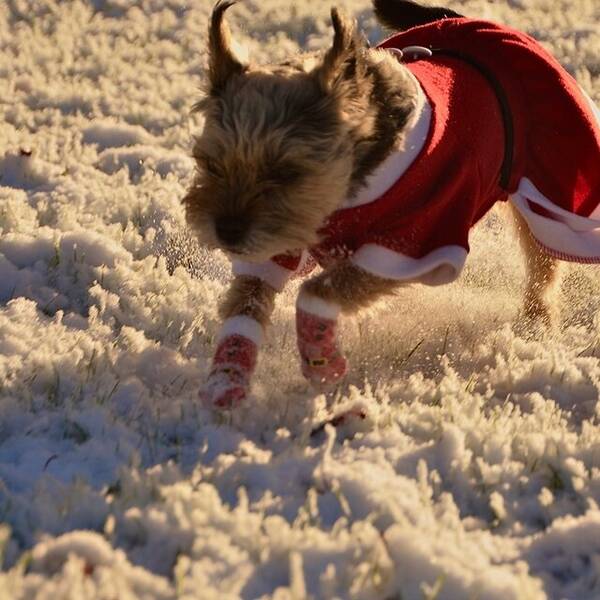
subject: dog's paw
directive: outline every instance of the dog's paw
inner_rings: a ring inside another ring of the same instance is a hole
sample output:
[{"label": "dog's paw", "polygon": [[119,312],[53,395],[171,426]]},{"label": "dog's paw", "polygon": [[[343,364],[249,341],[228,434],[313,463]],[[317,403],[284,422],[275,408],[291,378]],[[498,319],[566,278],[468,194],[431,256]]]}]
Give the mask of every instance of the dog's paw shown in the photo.
[{"label": "dog's paw", "polygon": [[243,402],[248,394],[250,380],[256,365],[258,346],[254,341],[240,334],[232,334],[224,337],[218,345],[213,361],[213,366],[206,382],[199,392],[199,397],[204,406],[210,409],[227,410],[236,408]]},{"label": "dog's paw", "polygon": [[203,387],[199,390],[199,397],[202,404],[207,408],[213,410],[229,410],[234,409],[241,405],[247,396],[249,387],[248,379],[242,372],[229,368],[212,371]]},{"label": "dog's paw", "polygon": [[302,364],[301,369],[304,376],[314,387],[320,390],[324,390],[337,384],[346,374],[349,369],[345,357],[336,350],[328,356],[318,355],[312,353],[309,355],[301,353]]},{"label": "dog's paw", "polygon": [[318,389],[325,389],[336,384],[344,377],[348,369],[347,362],[337,346],[336,334],[337,324],[335,320],[312,314],[297,308],[297,335],[298,347],[301,358],[301,369],[304,376]]}]

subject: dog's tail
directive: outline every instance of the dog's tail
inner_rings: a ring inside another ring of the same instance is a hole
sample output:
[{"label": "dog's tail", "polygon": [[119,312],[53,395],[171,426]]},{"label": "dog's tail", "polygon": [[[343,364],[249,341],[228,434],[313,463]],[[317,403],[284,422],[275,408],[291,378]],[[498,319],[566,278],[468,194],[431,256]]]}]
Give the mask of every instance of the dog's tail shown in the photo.
[{"label": "dog's tail", "polygon": [[441,7],[431,7],[423,6],[411,0],[373,0],[374,10],[377,18],[381,24],[395,30],[405,30],[420,25],[422,25],[447,18],[457,18],[463,16],[450,9]]}]

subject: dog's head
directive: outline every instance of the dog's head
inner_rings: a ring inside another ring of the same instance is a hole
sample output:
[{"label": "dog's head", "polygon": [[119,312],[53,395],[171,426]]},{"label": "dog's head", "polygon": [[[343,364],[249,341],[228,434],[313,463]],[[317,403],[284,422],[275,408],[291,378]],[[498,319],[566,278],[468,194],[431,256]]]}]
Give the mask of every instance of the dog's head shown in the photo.
[{"label": "dog's head", "polygon": [[334,39],[331,48],[322,56],[302,56],[282,64],[263,66],[245,64],[234,55],[224,13],[235,2],[220,0],[213,10],[209,30],[209,73],[207,94],[195,107],[205,118],[204,130],[193,146],[198,175],[184,199],[188,222],[203,244],[220,248],[245,260],[260,261],[276,254],[309,246],[318,240],[317,232],[327,217],[340,206],[349,191],[357,166],[358,149],[365,140],[373,138],[377,123],[376,109],[366,111],[373,77],[367,75],[366,59],[367,45],[356,33],[354,23],[333,9],[332,16]]}]

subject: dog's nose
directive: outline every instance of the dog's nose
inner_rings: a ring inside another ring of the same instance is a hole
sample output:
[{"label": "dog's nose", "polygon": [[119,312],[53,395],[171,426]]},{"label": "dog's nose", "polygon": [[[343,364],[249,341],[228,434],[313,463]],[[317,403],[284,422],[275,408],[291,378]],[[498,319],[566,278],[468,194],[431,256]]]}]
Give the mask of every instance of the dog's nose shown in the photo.
[{"label": "dog's nose", "polygon": [[243,238],[247,230],[247,223],[245,219],[238,217],[233,217],[228,216],[216,218],[215,229],[217,236],[221,242],[230,245],[238,244]]}]

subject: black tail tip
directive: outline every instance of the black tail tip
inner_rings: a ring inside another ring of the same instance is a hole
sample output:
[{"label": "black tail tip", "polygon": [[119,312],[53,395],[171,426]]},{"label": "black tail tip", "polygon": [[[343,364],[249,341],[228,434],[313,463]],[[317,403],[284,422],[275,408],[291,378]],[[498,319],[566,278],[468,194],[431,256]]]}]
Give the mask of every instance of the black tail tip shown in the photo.
[{"label": "black tail tip", "polygon": [[396,30],[404,30],[448,18],[459,18],[464,16],[448,8],[423,6],[411,0],[373,0],[374,11],[379,22],[386,27]]}]

